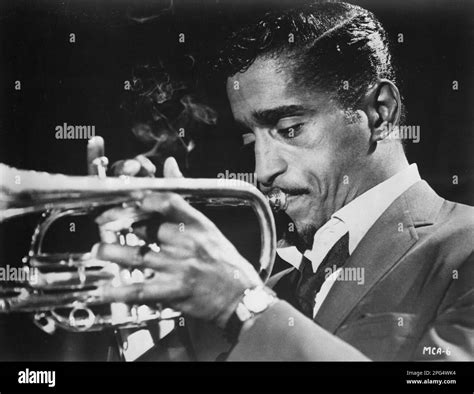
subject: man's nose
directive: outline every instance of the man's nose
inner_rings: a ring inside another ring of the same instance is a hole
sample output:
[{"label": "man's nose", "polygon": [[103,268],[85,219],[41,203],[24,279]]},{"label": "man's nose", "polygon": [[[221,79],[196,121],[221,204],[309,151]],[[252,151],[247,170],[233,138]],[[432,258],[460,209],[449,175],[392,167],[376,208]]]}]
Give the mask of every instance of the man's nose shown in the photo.
[{"label": "man's nose", "polygon": [[277,177],[286,171],[287,165],[285,161],[281,156],[277,148],[270,140],[257,138],[255,142],[255,160],[257,179],[262,186],[266,188],[271,188]]}]

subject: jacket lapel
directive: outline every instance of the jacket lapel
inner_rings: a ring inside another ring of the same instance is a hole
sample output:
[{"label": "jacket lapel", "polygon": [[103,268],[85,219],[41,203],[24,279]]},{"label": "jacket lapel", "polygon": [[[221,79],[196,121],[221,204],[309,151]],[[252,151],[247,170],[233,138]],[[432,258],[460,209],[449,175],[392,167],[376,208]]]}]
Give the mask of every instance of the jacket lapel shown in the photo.
[{"label": "jacket lapel", "polygon": [[420,225],[433,224],[434,215],[438,212],[443,201],[423,180],[415,184],[392,203],[389,207],[369,230],[346,263],[343,268],[356,268],[363,269],[364,284],[360,284],[356,281],[336,281],[332,287],[316,316],[314,321],[333,334],[349,314],[369,291],[400,259],[417,242],[418,236],[415,228]]}]

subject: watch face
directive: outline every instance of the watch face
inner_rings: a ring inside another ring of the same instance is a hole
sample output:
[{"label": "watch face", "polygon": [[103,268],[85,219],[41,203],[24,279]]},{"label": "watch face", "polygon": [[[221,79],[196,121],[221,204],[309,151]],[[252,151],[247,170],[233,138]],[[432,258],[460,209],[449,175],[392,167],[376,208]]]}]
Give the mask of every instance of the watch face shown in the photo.
[{"label": "watch face", "polygon": [[259,313],[267,308],[271,300],[271,296],[263,291],[251,291],[243,298],[243,302],[250,311],[254,313]]}]

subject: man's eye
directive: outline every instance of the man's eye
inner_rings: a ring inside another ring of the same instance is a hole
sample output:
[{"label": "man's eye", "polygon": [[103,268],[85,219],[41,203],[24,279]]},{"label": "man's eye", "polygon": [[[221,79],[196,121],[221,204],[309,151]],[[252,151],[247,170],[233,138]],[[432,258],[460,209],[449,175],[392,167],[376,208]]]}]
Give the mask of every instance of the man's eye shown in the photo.
[{"label": "man's eye", "polygon": [[292,138],[296,137],[301,130],[303,123],[300,123],[287,128],[278,129],[278,134],[282,135],[285,138]]},{"label": "man's eye", "polygon": [[255,142],[255,135],[252,133],[246,133],[242,135],[243,143],[244,146],[248,145]]}]

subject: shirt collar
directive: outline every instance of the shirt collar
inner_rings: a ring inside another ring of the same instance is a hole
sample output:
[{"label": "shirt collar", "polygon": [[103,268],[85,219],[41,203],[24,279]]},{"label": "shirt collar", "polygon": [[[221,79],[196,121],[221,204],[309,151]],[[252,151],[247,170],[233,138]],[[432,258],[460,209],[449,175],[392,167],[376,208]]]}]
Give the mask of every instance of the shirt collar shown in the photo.
[{"label": "shirt collar", "polygon": [[[349,254],[352,254],[355,249],[370,228],[389,206],[402,194],[410,187],[421,179],[418,169],[416,164],[412,164],[388,179],[365,192],[340,209],[331,216],[331,220],[335,218],[341,220],[347,226],[349,233]],[[277,253],[282,259],[298,269],[301,263],[302,255],[295,246],[278,248]],[[313,249],[318,246],[313,243]],[[319,231],[315,235],[316,240]]]},{"label": "shirt collar", "polygon": [[402,194],[415,183],[421,180],[416,163],[412,164],[383,182],[375,186],[359,196],[333,214],[330,218],[338,218],[346,224],[349,232],[349,253],[352,254],[355,249],[367,232],[388,207]]}]

